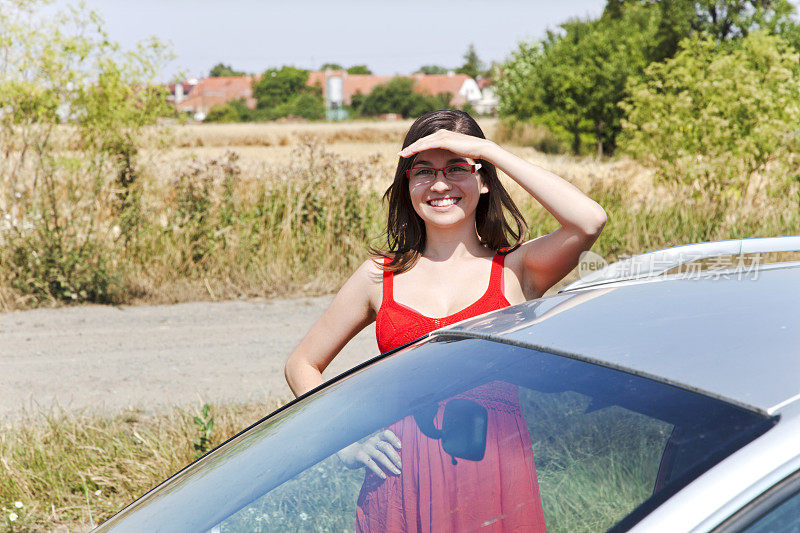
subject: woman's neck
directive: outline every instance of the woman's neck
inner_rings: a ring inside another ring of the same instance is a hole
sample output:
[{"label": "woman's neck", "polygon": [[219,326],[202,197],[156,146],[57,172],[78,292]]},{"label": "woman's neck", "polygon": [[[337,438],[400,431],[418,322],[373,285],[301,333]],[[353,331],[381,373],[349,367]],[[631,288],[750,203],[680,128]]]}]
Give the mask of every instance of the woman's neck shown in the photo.
[{"label": "woman's neck", "polygon": [[452,228],[439,228],[426,226],[426,242],[423,257],[435,261],[444,261],[454,258],[469,256],[483,256],[487,254],[487,248],[480,243],[473,224],[471,225],[465,224]]}]

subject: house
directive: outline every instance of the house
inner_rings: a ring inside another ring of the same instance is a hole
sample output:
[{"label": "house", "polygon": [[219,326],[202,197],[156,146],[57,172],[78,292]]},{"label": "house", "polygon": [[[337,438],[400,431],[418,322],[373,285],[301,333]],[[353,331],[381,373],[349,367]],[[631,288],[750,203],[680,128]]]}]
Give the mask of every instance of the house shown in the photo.
[{"label": "house", "polygon": [[[351,105],[353,96],[357,93],[367,95],[378,85],[388,83],[396,76],[376,75],[349,74],[345,71],[316,71],[309,73],[308,86],[320,86],[329,108],[334,104],[343,105]],[[468,102],[479,100],[483,96],[475,80],[464,74],[451,73],[439,75],[414,74],[409,77],[415,81],[414,90],[419,93],[433,95],[444,93],[451,94],[450,104],[454,106],[461,106]],[[341,80],[341,94],[332,94],[331,88],[340,85],[331,81],[337,78]]]},{"label": "house", "polygon": [[198,81],[196,78],[191,78],[179,83],[169,84],[165,86],[170,94],[167,97],[167,101],[176,105],[186,100],[190,91],[197,85]]},{"label": "house", "polygon": [[[203,120],[211,108],[239,99],[244,99],[248,108],[252,109],[256,108],[256,100],[253,96],[252,83],[259,78],[251,76],[239,76],[237,77],[214,77],[199,79],[189,79],[182,83],[170,84],[168,100],[174,103],[178,111],[189,113],[197,120]],[[415,81],[414,90],[422,94],[435,95],[448,92],[451,96],[450,105],[460,107],[469,102],[480,113],[492,113],[497,104],[497,100],[488,84],[489,80],[481,79],[477,81],[464,74],[451,73],[436,75],[413,74],[409,77]],[[349,74],[345,71],[329,71],[310,71],[307,85],[320,87],[325,100],[329,119],[339,119],[346,115],[341,105],[351,105],[355,94],[368,95],[376,86],[390,82],[396,76],[384,75]]]},{"label": "house", "polygon": [[481,97],[477,100],[470,102],[477,113],[482,114],[490,114],[494,113],[499,103],[499,99],[496,95],[492,86],[492,80],[488,78],[479,77],[476,81],[481,92]]},{"label": "house", "polygon": [[197,120],[203,120],[211,108],[239,99],[244,99],[247,106],[251,109],[255,108],[256,102],[252,95],[253,76],[240,76],[236,77],[213,77],[200,79],[193,85],[189,83],[191,87],[184,99],[178,102],[178,93],[186,87],[182,86],[173,93],[176,110],[189,113]]}]

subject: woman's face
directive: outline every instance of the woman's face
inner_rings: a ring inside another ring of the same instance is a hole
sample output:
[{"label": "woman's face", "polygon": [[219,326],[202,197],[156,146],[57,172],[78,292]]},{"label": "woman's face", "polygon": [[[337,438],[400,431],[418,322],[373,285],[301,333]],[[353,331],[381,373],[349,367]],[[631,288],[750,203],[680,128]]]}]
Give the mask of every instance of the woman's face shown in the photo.
[{"label": "woman's face", "polygon": [[[431,149],[416,154],[408,181],[409,191],[412,204],[415,210],[427,226],[442,227],[449,227],[465,222],[474,225],[475,211],[481,194],[489,193],[478,172],[463,171],[470,165],[475,165],[475,161],[441,149]],[[451,169],[446,177],[441,170],[428,170],[432,168],[438,169],[447,168]]]}]

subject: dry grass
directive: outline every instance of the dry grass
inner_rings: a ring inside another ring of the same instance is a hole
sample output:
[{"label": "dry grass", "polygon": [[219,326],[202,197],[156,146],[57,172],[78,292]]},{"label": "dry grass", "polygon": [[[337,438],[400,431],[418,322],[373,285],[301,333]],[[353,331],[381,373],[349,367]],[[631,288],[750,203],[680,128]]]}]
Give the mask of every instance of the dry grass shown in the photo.
[{"label": "dry grass", "polygon": [[[165,148],[156,149],[153,132],[138,160],[139,178],[133,191],[139,203],[122,215],[114,213],[115,188],[107,186],[92,197],[90,185],[77,176],[58,184],[57,199],[75,231],[61,235],[42,234],[25,214],[37,212],[33,197],[0,198],[0,208],[34,229],[27,232],[0,231],[0,240],[7,239],[0,251],[0,309],[6,310],[84,300],[132,303],[169,303],[194,300],[322,294],[334,291],[366,256],[367,245],[379,242],[384,224],[384,208],[379,198],[392,179],[406,122],[340,124],[176,125]],[[652,171],[627,158],[602,159],[545,154],[529,147],[509,146],[510,151],[560,175],[596,199],[609,213],[609,223],[594,249],[609,260],[662,247],[704,240],[800,233],[797,183],[776,188],[765,180],[755,180],[747,201],[722,205],[690,186],[657,182]],[[555,220],[509,178],[502,177],[530,224],[532,237],[555,230]],[[76,239],[88,227],[95,231],[89,254]],[[42,248],[50,250],[55,267],[40,268]],[[257,145],[255,140],[286,137],[291,144]],[[66,290],[53,291],[52,276],[68,281]],[[203,146],[180,147],[181,139],[201,139]],[[482,125],[490,136],[498,124],[489,120]],[[123,227],[128,219],[136,222],[127,232]]]},{"label": "dry grass", "polygon": [[373,122],[365,121],[340,124],[334,123],[259,123],[237,124],[194,124],[175,127],[175,135],[166,145],[180,147],[206,147],[285,146],[292,145],[303,139],[309,138],[324,143],[356,142],[361,143],[397,143],[408,129],[412,121],[395,121]]},{"label": "dry grass", "polygon": [[[164,479],[192,461],[198,453],[193,446],[200,433],[192,419],[200,412],[175,408],[164,414],[148,414],[140,410],[130,409],[113,416],[73,413],[59,409],[49,412],[29,413],[3,427],[0,434],[0,530],[34,531],[85,530],[105,519]],[[213,416],[214,422],[209,448],[217,445],[263,417],[285,402],[271,401],[264,404],[210,405],[209,416]],[[13,523],[7,519],[12,511],[19,516]],[[15,502],[22,502],[22,508],[15,507]]]}]

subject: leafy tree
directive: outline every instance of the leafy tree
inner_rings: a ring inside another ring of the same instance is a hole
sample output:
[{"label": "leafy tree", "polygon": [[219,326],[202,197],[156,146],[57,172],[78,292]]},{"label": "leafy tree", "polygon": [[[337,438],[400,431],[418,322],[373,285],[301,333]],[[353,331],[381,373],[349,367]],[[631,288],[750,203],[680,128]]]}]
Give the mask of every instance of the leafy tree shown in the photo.
[{"label": "leafy tree", "polygon": [[671,57],[677,52],[680,41],[686,37],[699,34],[708,35],[716,40],[723,41],[744,37],[753,31],[759,29],[782,36],[794,44],[798,43],[798,25],[792,17],[795,12],[794,6],[787,0],[668,0],[663,1],[645,0],[608,0],[604,12],[603,17],[623,18],[625,9],[631,6],[656,6],[659,12],[660,22],[656,37],[656,45],[651,60],[658,61]]},{"label": "leafy tree", "polygon": [[330,70],[338,71],[345,70],[343,66],[337,63],[324,63],[320,68],[321,71]]},{"label": "leafy tree", "polygon": [[733,43],[721,43],[712,37],[684,39],[675,58],[648,66],[645,78],[632,83],[630,100],[623,107],[628,113],[620,143],[624,150],[656,166],[664,178],[696,184],[697,189],[708,192],[720,199],[737,199],[746,194],[751,178],[757,173],[768,173],[780,182],[798,172],[796,158],[791,155],[796,149],[794,137],[800,117],[800,68],[797,54],[780,38],[759,30]]},{"label": "leafy tree", "polygon": [[561,25],[562,33],[548,32],[545,41],[534,43],[521,43],[503,69],[503,74],[495,87],[500,100],[499,111],[501,116],[536,122],[547,127],[571,145],[574,153],[582,152],[587,142],[595,142],[599,153],[612,152],[615,146],[623,112],[618,105],[628,94],[626,84],[630,78],[640,76],[647,65],[658,20],[654,6],[633,6],[624,10],[622,18],[615,19],[610,17],[586,21],[575,19]]},{"label": "leafy tree", "polygon": [[226,122],[233,123],[253,121],[256,118],[255,113],[247,107],[244,99],[238,99],[222,105],[214,106],[205,117],[204,122]]},{"label": "leafy tree", "polygon": [[364,115],[377,115],[387,113],[397,113],[406,118],[417,117],[427,112],[448,107],[451,95],[445,93],[433,96],[416,93],[413,89],[415,83],[413,79],[401,77],[396,77],[387,83],[376,86],[369,95],[365,97],[359,109],[360,113]]},{"label": "leafy tree", "polygon": [[285,108],[280,108],[280,112],[282,116],[293,116],[303,118],[310,120],[320,120],[325,118],[325,104],[320,92],[315,92],[303,92],[290,99]]},{"label": "leafy tree", "polygon": [[358,112],[359,112],[366,98],[364,94],[357,90],[351,97],[351,107]]},{"label": "leafy tree", "polygon": [[437,74],[446,74],[450,69],[442,66],[436,65],[424,65],[415,73],[420,73],[428,75]]},{"label": "leafy tree", "polygon": [[253,96],[257,101],[257,109],[270,109],[288,102],[295,95],[310,91],[314,88],[307,87],[308,71],[291,66],[284,66],[279,69],[275,68],[269,69],[263,73],[259,80],[253,83]]},{"label": "leafy tree", "polygon": [[163,45],[154,39],[143,41],[130,51],[123,50],[104,32],[100,16],[82,7],[46,10],[44,1],[0,0],[0,144],[5,149],[0,161],[0,210],[8,209],[4,217],[11,222],[0,239],[0,270],[10,286],[32,302],[74,301],[113,302],[119,295],[118,257],[123,246],[136,256],[144,218],[141,197],[139,150],[144,138],[159,132],[152,127],[167,107],[165,91],[154,79],[170,56]]},{"label": "leafy tree", "polygon": [[222,63],[218,63],[212,67],[209,73],[209,77],[232,77],[243,76],[247,73],[240,71],[236,71],[230,66]]},{"label": "leafy tree", "polygon": [[347,74],[355,74],[368,75],[373,73],[366,65],[360,64],[362,65],[354,65],[347,69]]},{"label": "leafy tree", "polygon": [[467,51],[463,57],[464,61],[463,65],[456,70],[459,73],[465,74],[473,78],[479,76],[483,71],[483,65],[477,53],[473,44],[470,44]]}]

